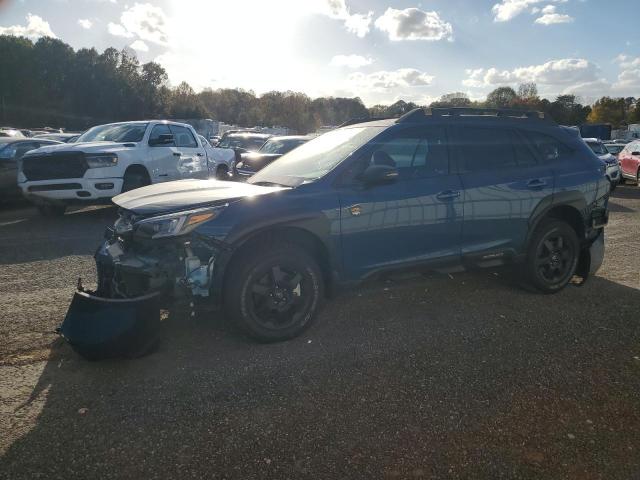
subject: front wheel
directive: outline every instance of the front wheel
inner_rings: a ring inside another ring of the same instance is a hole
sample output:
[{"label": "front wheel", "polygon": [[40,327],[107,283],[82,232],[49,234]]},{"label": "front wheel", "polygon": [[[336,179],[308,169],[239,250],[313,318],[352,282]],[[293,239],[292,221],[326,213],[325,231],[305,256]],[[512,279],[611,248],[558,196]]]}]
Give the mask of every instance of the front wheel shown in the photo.
[{"label": "front wheel", "polygon": [[556,293],[563,289],[569,282],[575,273],[580,253],[580,244],[575,231],[570,225],[560,220],[549,219],[543,222],[536,230],[529,245],[526,266],[528,280],[535,288],[544,293]]},{"label": "front wheel", "polygon": [[221,180],[229,180],[229,170],[227,166],[225,165],[220,165],[216,170],[216,179]]},{"label": "front wheel", "polygon": [[138,188],[140,188],[151,184],[149,176],[146,172],[136,171],[130,171],[125,173],[123,180],[123,184],[121,194]]},{"label": "front wheel", "polygon": [[225,306],[228,313],[245,332],[259,341],[268,342],[287,340],[299,335],[310,326],[318,310],[324,295],[324,285],[321,270],[313,257],[296,244],[274,244],[249,252],[233,265],[225,289]]}]

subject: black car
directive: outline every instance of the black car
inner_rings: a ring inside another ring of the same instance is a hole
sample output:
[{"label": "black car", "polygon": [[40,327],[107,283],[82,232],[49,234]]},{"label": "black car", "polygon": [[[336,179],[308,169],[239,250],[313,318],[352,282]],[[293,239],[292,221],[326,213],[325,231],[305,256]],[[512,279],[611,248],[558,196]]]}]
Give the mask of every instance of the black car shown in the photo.
[{"label": "black car", "polygon": [[18,162],[26,152],[39,148],[46,145],[58,144],[62,142],[47,139],[25,138],[6,138],[0,138],[0,200],[11,198],[22,197],[21,192],[17,185]]},{"label": "black car", "polygon": [[244,153],[240,155],[240,159],[234,167],[234,177],[241,179],[245,179],[251,176],[278,158],[310,140],[312,136],[275,136],[267,140],[257,152]]},{"label": "black car", "polygon": [[146,186],[113,198],[121,213],[96,255],[99,288],[95,294],[77,293],[61,332],[79,351],[91,349],[111,331],[114,342],[127,328],[135,331],[136,322],[159,321],[159,304],[171,298],[202,297],[223,306],[237,325],[262,342],[293,338],[310,326],[327,293],[353,285],[373,275],[406,269],[452,271],[468,268],[515,265],[526,281],[542,293],[557,293],[576,275],[585,278],[600,267],[604,253],[603,229],[608,219],[609,184],[603,163],[576,134],[538,112],[460,109],[418,109],[398,118],[348,125],[317,137],[264,168],[245,183],[213,180],[186,180]]},{"label": "black car", "polygon": [[239,154],[247,152],[251,152],[258,151],[272,135],[247,131],[233,131],[224,133],[215,148],[232,149]]}]

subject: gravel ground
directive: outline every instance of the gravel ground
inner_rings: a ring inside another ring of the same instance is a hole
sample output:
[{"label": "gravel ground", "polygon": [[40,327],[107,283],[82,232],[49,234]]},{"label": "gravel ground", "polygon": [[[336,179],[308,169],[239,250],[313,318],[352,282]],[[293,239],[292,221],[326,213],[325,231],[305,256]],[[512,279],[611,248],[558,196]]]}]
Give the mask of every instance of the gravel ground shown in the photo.
[{"label": "gravel ground", "polygon": [[583,287],[570,287],[556,296],[541,296],[513,286],[513,273],[503,270],[376,281],[328,302],[315,326],[299,339],[275,345],[258,345],[243,338],[219,316],[170,313],[164,322],[159,351],[139,360],[90,363],[79,358],[51,332],[62,320],[79,275],[90,285],[94,278],[92,253],[115,214],[113,208],[93,208],[73,212],[60,219],[40,219],[32,208],[17,207],[0,211],[0,332],[0,430],[0,478],[173,478],[458,478],[481,479],[515,478],[622,479],[640,478],[640,203],[640,188],[627,185],[616,190],[607,235],[607,253],[603,269]]}]

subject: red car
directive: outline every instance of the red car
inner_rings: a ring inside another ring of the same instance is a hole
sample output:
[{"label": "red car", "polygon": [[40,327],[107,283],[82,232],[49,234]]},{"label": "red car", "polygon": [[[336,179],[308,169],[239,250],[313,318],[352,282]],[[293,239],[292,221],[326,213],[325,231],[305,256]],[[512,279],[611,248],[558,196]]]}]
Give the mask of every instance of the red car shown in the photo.
[{"label": "red car", "polygon": [[621,181],[623,184],[625,180],[630,180],[636,182],[640,187],[640,140],[637,140],[630,143],[620,152],[618,157],[621,171]]}]

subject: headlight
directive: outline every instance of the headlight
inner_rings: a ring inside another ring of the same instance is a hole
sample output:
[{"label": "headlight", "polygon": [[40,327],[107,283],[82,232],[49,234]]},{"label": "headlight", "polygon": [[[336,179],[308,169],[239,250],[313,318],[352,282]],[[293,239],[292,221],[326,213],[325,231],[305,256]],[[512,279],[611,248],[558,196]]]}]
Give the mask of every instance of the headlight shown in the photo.
[{"label": "headlight", "polygon": [[85,155],[85,159],[89,168],[98,168],[111,167],[116,166],[118,162],[118,158],[116,154],[112,153],[108,153],[104,154],[99,154]]},{"label": "headlight", "polygon": [[200,225],[216,218],[226,205],[220,207],[200,209],[185,212],[181,212],[154,217],[142,220],[136,223],[137,233],[147,236],[149,236],[153,239],[178,236],[186,234],[190,232]]}]

